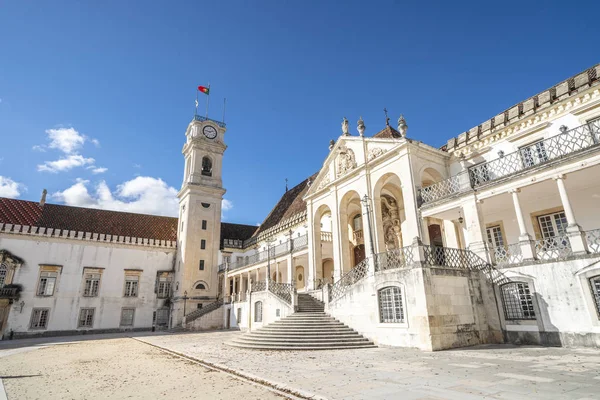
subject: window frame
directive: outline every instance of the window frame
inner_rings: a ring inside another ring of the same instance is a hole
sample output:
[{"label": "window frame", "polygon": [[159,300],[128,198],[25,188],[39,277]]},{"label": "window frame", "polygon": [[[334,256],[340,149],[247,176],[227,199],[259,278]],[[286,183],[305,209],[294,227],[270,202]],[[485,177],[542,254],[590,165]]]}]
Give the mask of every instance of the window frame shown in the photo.
[{"label": "window frame", "polygon": [[[122,307],[121,310],[120,322],[119,326],[128,326],[132,327],[134,326],[135,318],[135,307]],[[131,323],[129,324],[123,323],[123,320],[125,311],[132,311],[131,318]]]},{"label": "window frame", "polygon": [[[40,273],[36,290],[36,296],[41,297],[52,297],[56,291],[58,278],[58,272],[50,271],[45,271],[41,270]],[[48,282],[52,281],[52,291],[50,294],[46,293],[48,286]],[[42,290],[42,280],[45,280],[45,282]]]},{"label": "window frame", "polygon": [[243,308],[239,307],[237,309],[236,321],[238,325],[241,324],[242,316],[241,318],[242,309]]},{"label": "window frame", "polygon": [[171,288],[172,280],[171,276],[165,275],[167,276],[161,276],[160,272],[157,277],[156,288],[156,294],[159,299],[169,298],[171,292]]},{"label": "window frame", "polygon": [[[531,288],[529,282],[517,281],[512,281],[499,286],[502,307],[504,312],[504,317],[505,321],[537,321],[537,313],[535,301],[535,293]],[[511,293],[508,288],[515,287],[516,290]],[[528,310],[523,309],[524,304],[528,306]],[[508,298],[507,295],[510,295],[514,297]],[[533,315],[524,315],[528,313]],[[506,301],[509,299],[513,299],[510,301]],[[520,292],[522,288],[523,293]]]},{"label": "window frame", "polygon": [[[100,283],[102,274],[97,272],[91,272],[84,273],[83,292],[83,297],[99,297]],[[90,288],[88,292],[88,280],[90,283]],[[95,289],[94,286],[94,282],[96,282]],[[97,276],[97,278],[93,277]]]},{"label": "window frame", "polygon": [[[77,328],[85,328],[89,329],[93,328],[95,316],[95,308],[91,307],[81,307],[78,314]],[[88,325],[87,321],[90,316],[90,311],[91,313],[91,320]],[[85,319],[81,316],[86,312]],[[82,324],[82,320],[84,321]]]},{"label": "window frame", "polygon": [[[406,316],[403,292],[402,288],[397,285],[389,285],[377,289],[377,293],[379,324],[406,324]],[[392,309],[383,309],[387,306],[383,302],[383,300],[389,300],[381,298],[385,295],[386,297],[388,292],[392,291],[389,306]],[[386,318],[384,314],[389,314],[392,318]],[[400,315],[396,315],[398,311]]]},{"label": "window frame", "polygon": [[590,287],[591,292],[592,300],[595,306],[597,318],[600,320],[600,275],[596,275],[588,278],[588,282]]},{"label": "window frame", "polygon": [[[494,248],[499,247],[506,247],[506,242],[504,237],[504,233],[501,224],[494,224],[486,227],[486,233],[488,241]],[[499,237],[495,234],[498,233]],[[498,237],[500,240],[498,241]],[[497,243],[501,242],[500,244]]]},{"label": "window frame", "polygon": [[205,269],[205,260],[200,260],[199,263],[199,269],[200,271],[204,271]]},{"label": "window frame", "polygon": [[8,278],[8,274],[9,270],[8,265],[7,265],[4,263],[0,263],[0,288],[4,287],[7,284],[6,281]]},{"label": "window frame", "polygon": [[206,248],[206,241],[205,239],[201,239],[201,247],[200,245],[201,250],[205,250]]},{"label": "window frame", "polygon": [[201,229],[203,230],[207,230],[207,220],[202,220],[201,225]]},{"label": "window frame", "polygon": [[254,322],[257,323],[262,323],[263,321],[263,305],[262,301],[256,301],[254,304]]},{"label": "window frame", "polygon": [[[30,319],[29,329],[42,330],[46,330],[48,326],[50,313],[50,308],[42,307],[38,307],[40,308],[33,308],[32,311]],[[41,315],[42,311],[46,313],[45,319],[45,323],[43,326],[39,326],[39,324],[36,326],[33,325],[35,315],[36,311],[37,312],[41,313],[38,319],[38,323],[40,319],[41,321]]]},{"label": "window frame", "polygon": [[[123,294],[123,297],[138,297],[139,293],[139,283],[140,279],[139,275],[125,275]],[[132,282],[128,290],[128,282]],[[135,283],[135,285],[132,284]],[[131,293],[134,292],[136,293]]]},{"label": "window frame", "polygon": [[[538,224],[540,234],[542,239],[549,239],[565,235],[568,222],[566,218],[566,214],[564,210],[538,215],[536,216],[536,220]],[[548,235],[549,230],[544,230],[544,224],[541,219],[544,218],[548,218],[552,229],[552,235]],[[560,225],[557,222],[557,217],[562,221]]]}]

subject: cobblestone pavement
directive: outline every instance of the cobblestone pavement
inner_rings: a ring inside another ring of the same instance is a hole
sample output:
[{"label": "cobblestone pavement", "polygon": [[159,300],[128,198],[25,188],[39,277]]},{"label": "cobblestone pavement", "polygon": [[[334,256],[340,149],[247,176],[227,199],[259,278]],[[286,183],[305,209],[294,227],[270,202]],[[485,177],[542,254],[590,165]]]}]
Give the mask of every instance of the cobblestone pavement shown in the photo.
[{"label": "cobblestone pavement", "polygon": [[281,352],[248,350],[230,347],[225,344],[241,332],[220,331],[216,332],[193,333],[139,337],[145,342],[263,379],[331,399],[458,399],[462,400],[486,398],[499,399],[600,399],[600,350],[583,348],[578,349],[504,346],[481,346],[463,349],[429,353],[413,349],[385,348],[350,350]]}]

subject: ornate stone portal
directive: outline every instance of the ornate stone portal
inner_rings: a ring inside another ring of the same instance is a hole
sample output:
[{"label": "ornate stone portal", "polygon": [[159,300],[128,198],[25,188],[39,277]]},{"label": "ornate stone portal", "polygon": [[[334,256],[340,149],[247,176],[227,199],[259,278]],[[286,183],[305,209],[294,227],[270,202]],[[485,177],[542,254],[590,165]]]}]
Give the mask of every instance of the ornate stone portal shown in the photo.
[{"label": "ornate stone portal", "polygon": [[386,195],[381,195],[382,221],[386,251],[402,248],[401,225],[399,209],[397,202],[392,196]]}]

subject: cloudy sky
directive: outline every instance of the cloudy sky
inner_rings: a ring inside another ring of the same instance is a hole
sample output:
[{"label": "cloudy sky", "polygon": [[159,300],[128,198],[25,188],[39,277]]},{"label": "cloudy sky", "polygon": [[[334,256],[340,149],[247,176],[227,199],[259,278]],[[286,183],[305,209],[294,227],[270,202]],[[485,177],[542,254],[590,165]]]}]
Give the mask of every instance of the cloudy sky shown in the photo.
[{"label": "cloudy sky", "polygon": [[[286,177],[292,186],[319,170],[328,152],[329,140],[339,137],[342,117],[349,118],[354,135],[356,121],[363,116],[370,136],[385,127],[384,107],[388,109],[392,123],[403,113],[409,125],[408,136],[437,146],[524,99],[599,62],[595,37],[599,37],[598,1],[572,6],[559,2],[504,1],[495,6],[488,2],[366,2],[196,1],[158,2],[126,1],[87,2],[41,1],[5,1],[0,6],[0,196],[38,201],[44,188],[48,189],[50,202],[161,215],[177,215],[176,194],[182,182],[184,132],[193,115],[197,86],[211,84],[209,117],[223,120],[223,98],[227,96],[227,149],[224,162],[224,220],[252,224],[262,221],[285,190]],[[200,93],[200,113],[204,114],[206,97]]]}]

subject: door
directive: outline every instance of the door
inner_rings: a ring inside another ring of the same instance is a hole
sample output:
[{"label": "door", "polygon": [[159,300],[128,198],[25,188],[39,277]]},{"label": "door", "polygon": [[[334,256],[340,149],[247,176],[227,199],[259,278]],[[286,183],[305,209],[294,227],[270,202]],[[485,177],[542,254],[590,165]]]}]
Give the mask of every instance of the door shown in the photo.
[{"label": "door", "polygon": [[433,224],[428,226],[428,230],[429,234],[431,249],[433,259],[431,260],[437,265],[442,266],[446,264],[445,261],[446,258],[445,255],[443,239],[441,227],[439,224]]},{"label": "door", "polygon": [[365,259],[365,249],[364,244],[361,244],[355,247],[354,248],[354,266],[358,265],[361,262]]}]

